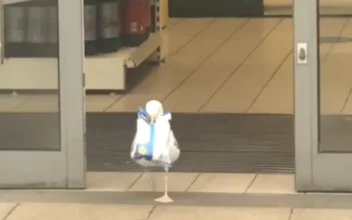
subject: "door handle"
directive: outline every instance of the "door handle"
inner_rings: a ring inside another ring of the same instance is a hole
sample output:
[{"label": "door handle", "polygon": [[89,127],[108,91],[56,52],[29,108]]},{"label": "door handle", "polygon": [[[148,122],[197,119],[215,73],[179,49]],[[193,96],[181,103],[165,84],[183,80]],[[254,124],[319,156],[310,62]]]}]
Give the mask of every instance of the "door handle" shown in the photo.
[{"label": "door handle", "polygon": [[297,63],[300,64],[307,64],[308,60],[308,59],[307,55],[308,51],[307,43],[298,43],[297,46]]}]

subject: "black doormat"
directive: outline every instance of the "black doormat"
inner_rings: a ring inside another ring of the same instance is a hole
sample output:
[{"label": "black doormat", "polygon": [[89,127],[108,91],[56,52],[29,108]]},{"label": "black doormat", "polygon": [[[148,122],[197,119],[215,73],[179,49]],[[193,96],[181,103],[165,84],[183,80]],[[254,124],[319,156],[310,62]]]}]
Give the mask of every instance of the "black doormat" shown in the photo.
[{"label": "black doormat", "polygon": [[[257,173],[293,173],[294,166],[293,115],[257,114],[177,114],[173,114],[172,126],[181,148],[181,156],[171,171],[184,172],[234,172]],[[87,166],[89,171],[102,171],[139,172],[144,170],[131,161],[129,156],[136,123],[136,113],[87,113]],[[57,114],[47,113],[0,113],[0,150],[29,150],[42,149],[53,150],[57,149],[59,138],[58,134],[59,130]],[[322,149],[326,151],[351,151],[352,135],[352,121],[350,116],[324,116]]]},{"label": "black doormat", "polygon": [[[257,115],[235,114],[177,114],[173,114],[172,127],[179,142],[181,150],[181,156],[171,171],[184,172],[235,172],[258,173],[293,173],[294,163],[293,122],[292,115]],[[87,121],[88,129],[87,133],[88,149],[88,169],[92,171],[139,171],[144,170],[131,161],[129,156],[136,123],[136,114],[130,113],[114,113],[112,114],[88,114]]]}]

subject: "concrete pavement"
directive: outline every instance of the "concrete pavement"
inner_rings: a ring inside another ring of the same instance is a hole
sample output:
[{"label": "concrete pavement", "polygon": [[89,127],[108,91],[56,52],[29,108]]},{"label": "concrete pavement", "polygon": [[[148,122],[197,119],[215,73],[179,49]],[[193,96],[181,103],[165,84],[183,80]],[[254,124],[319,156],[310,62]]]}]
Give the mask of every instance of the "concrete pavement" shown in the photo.
[{"label": "concrete pavement", "polygon": [[194,206],[190,207],[178,206],[170,206],[126,205],[86,204],[64,203],[0,203],[0,219],[3,220],[181,220],[214,220],[214,219],[229,220],[310,220],[314,219],[319,220],[352,220],[352,210],[344,209],[303,209],[281,208],[259,208],[237,207],[204,207]]}]

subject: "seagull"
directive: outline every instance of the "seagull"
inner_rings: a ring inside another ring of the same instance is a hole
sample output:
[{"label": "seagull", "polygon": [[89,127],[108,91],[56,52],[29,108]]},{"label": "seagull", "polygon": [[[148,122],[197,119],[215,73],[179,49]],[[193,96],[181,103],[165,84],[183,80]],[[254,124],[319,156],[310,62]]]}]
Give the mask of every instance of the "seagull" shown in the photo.
[{"label": "seagull", "polygon": [[156,202],[165,203],[170,203],[174,201],[168,196],[168,172],[171,167],[178,159],[180,155],[180,151],[178,143],[171,128],[169,121],[171,120],[171,113],[165,113],[161,102],[156,100],[147,101],[145,108],[140,108],[138,112],[137,127],[137,131],[133,142],[130,156],[135,162],[146,169],[153,167],[163,167],[165,172],[164,179],[164,194],[162,197],[155,199]]}]

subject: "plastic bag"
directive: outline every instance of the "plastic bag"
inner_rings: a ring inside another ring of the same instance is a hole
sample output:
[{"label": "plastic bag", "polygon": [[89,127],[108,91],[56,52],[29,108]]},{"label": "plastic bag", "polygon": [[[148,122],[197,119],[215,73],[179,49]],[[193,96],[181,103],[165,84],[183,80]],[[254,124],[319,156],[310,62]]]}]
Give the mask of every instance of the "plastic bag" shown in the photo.
[{"label": "plastic bag", "polygon": [[[153,164],[161,166],[169,165],[173,162],[178,159],[179,151],[176,158],[175,154],[175,146],[178,151],[178,144],[171,129],[169,121],[171,120],[171,113],[165,113],[157,118],[155,122],[151,122],[149,116],[144,109],[140,108],[138,113],[137,124],[137,130],[132,144],[131,155],[132,159],[138,162],[142,161],[141,166],[152,166]],[[174,155],[170,155],[171,152]]]}]

